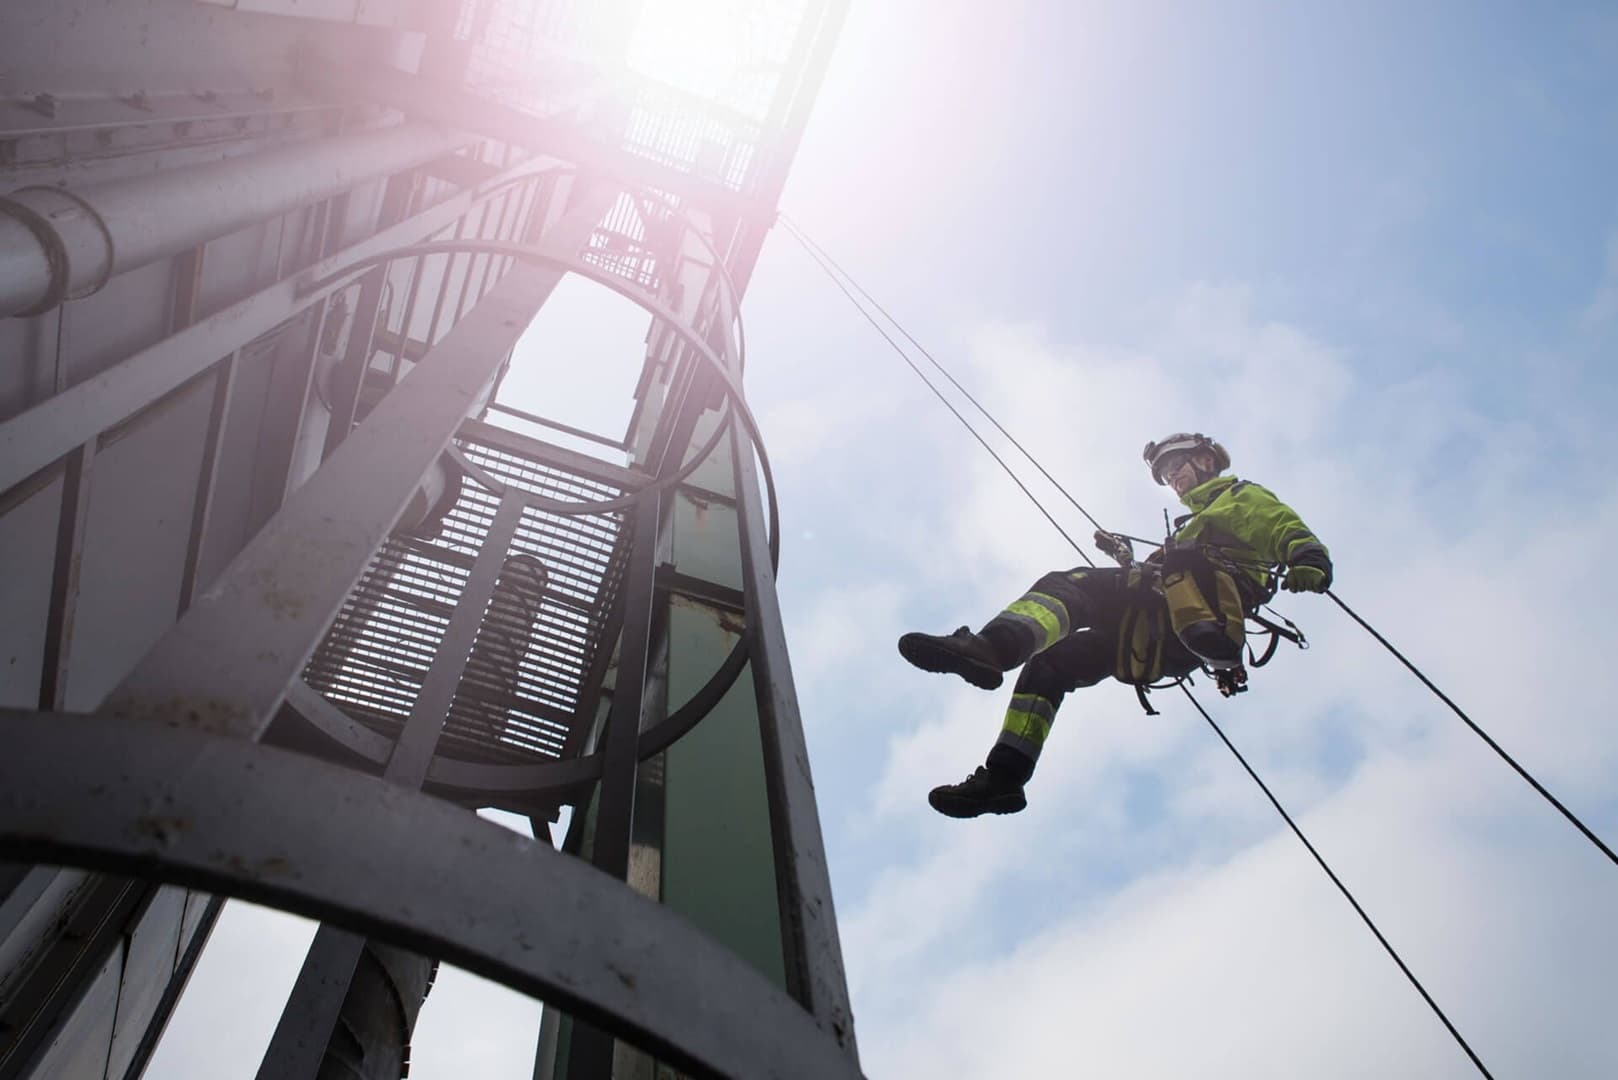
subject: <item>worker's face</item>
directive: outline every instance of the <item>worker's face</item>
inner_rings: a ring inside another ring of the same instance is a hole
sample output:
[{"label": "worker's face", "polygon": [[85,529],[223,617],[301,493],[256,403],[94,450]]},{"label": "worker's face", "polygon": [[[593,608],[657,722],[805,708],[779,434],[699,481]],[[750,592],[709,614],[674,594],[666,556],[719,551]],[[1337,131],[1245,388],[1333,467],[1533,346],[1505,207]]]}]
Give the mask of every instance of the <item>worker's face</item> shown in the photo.
[{"label": "worker's face", "polygon": [[1199,477],[1212,470],[1214,462],[1211,455],[1205,452],[1176,454],[1164,463],[1161,472],[1166,483],[1170,486],[1177,496],[1182,496],[1198,483]]}]

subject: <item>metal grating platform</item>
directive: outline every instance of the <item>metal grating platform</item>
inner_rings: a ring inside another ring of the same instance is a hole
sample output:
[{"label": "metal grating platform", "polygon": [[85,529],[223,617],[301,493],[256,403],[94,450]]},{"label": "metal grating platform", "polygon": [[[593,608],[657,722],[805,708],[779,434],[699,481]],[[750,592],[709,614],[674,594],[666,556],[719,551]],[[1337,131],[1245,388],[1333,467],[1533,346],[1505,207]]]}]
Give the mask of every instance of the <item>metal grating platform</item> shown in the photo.
[{"label": "metal grating platform", "polygon": [[[668,206],[651,200],[640,199],[626,192],[618,196],[608,214],[593,232],[583,256],[584,260],[625,278],[653,293],[659,293],[662,288],[658,233],[666,246],[672,214]],[[667,202],[678,206],[678,200],[670,196]]]},{"label": "metal grating platform", "polygon": [[[488,763],[512,763],[558,757],[583,734],[595,710],[588,677],[603,648],[613,648],[604,633],[622,581],[627,543],[621,513],[564,517],[528,507],[523,516],[457,691],[438,750],[441,755]],[[392,739],[404,725],[496,510],[498,498],[468,479],[434,537],[390,537],[350,596],[306,668],[306,681],[356,720]],[[621,489],[512,452],[463,438],[456,441],[468,458],[497,479],[520,490],[567,502],[616,498]]]}]

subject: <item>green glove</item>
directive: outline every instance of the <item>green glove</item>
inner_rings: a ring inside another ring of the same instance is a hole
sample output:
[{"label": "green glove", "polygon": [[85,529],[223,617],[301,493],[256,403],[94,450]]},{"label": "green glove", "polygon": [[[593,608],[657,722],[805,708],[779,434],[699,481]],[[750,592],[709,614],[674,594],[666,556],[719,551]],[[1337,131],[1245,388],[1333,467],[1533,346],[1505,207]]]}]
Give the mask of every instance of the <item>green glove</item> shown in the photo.
[{"label": "green glove", "polygon": [[1282,585],[1289,592],[1305,592],[1324,593],[1331,585],[1330,570],[1311,565],[1301,564],[1292,566],[1287,571]]}]

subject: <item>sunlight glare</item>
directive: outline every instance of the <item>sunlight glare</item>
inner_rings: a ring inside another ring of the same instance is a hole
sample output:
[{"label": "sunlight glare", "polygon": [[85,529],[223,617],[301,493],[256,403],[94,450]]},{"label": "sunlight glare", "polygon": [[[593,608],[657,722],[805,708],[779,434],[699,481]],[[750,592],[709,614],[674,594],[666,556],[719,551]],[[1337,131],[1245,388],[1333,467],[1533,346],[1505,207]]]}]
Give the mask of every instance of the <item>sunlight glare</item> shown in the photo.
[{"label": "sunlight glare", "polygon": [[629,45],[627,61],[631,71],[708,99],[719,95],[741,71],[749,6],[747,0],[645,0]]}]

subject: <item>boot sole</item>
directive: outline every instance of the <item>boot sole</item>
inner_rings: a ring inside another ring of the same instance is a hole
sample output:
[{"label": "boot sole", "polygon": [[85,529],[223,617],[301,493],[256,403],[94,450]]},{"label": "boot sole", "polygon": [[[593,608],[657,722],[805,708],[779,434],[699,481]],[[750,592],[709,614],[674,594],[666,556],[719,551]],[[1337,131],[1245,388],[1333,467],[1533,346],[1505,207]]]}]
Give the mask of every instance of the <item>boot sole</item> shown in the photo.
[{"label": "boot sole", "polygon": [[987,814],[1008,814],[1020,812],[1026,808],[1026,797],[1020,792],[1012,795],[999,796],[992,799],[968,799],[957,796],[929,794],[929,804],[939,813],[952,818],[965,819]]},{"label": "boot sole", "polygon": [[913,666],[928,672],[956,674],[975,687],[987,690],[997,689],[1003,683],[1003,673],[996,668],[940,644],[929,635],[910,633],[899,638],[898,648],[902,657]]}]

